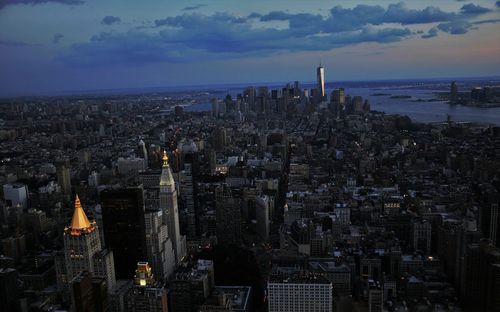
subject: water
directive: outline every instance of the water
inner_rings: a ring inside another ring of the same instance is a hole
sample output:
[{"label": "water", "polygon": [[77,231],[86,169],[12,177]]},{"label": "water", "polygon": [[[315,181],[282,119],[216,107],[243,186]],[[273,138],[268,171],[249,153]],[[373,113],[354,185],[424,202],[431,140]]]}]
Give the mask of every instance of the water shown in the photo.
[{"label": "water", "polygon": [[[500,125],[500,107],[494,108],[485,108],[456,105],[451,105],[444,101],[428,102],[414,102],[419,99],[426,100],[437,98],[434,93],[443,91],[429,90],[408,89],[370,88],[353,88],[346,89],[346,93],[352,96],[359,95],[368,100],[372,110],[384,112],[387,114],[396,114],[405,115],[418,122],[435,122],[446,121],[448,115],[450,115],[452,120],[458,122],[473,122]],[[398,96],[401,95],[409,95],[413,98],[405,99],[395,99],[388,96],[373,96],[374,93],[385,93]]]},{"label": "water", "polygon": [[[426,102],[415,102],[419,99],[425,100],[436,99],[435,92],[443,92],[443,90],[421,89],[408,89],[401,87],[378,87],[374,88],[362,87],[346,87],[345,90],[346,95],[356,96],[358,95],[369,101],[372,110],[383,112],[387,114],[394,114],[405,115],[418,122],[439,122],[446,121],[448,114],[454,122],[470,122],[500,125],[500,107],[494,108],[484,108],[456,105],[451,105],[444,101]],[[210,103],[201,103],[185,107],[185,111],[196,112],[209,111],[211,107]],[[391,98],[391,96],[411,96],[411,98],[401,98],[397,99]],[[386,96],[374,96],[373,93],[378,93],[391,94]],[[228,91],[233,97],[242,90],[236,92],[232,90]],[[327,94],[331,93],[332,89],[326,88]]]}]

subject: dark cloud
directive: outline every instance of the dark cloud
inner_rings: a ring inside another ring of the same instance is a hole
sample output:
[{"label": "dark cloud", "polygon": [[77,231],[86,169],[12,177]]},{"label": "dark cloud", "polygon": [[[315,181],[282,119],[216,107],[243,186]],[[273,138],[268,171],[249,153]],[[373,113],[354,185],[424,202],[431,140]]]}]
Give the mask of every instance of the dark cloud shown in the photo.
[{"label": "dark cloud", "polygon": [[53,42],[55,44],[59,43],[60,41],[64,36],[64,35],[60,33],[55,33],[57,34],[54,34],[52,43]]},{"label": "dark cloud", "polygon": [[491,9],[479,6],[472,3],[470,3],[462,6],[460,10],[461,12],[462,13],[466,15],[474,15],[487,13],[492,11]]},{"label": "dark cloud", "polygon": [[[325,15],[306,13],[290,13],[286,11],[273,11],[266,13],[252,13],[244,17],[222,11],[209,15],[193,12],[155,20],[152,27],[121,33],[102,33],[93,37],[89,42],[78,44],[59,56],[59,60],[78,65],[94,65],[124,63],[138,66],[151,63],[164,62],[186,62],[202,60],[266,56],[278,53],[304,51],[327,51],[335,48],[369,42],[374,42],[383,44],[400,41],[415,35],[425,39],[437,36],[439,31],[455,34],[464,34],[475,26],[468,18],[481,14],[477,6],[463,5],[461,12],[447,12],[435,7],[429,6],[422,9],[410,9],[403,2],[384,7],[377,5],[358,5],[352,8],[334,7]],[[411,31],[405,25],[418,25],[438,22],[438,26],[432,28],[425,33],[421,31]],[[275,21],[286,22],[287,27],[276,27]]]},{"label": "dark cloud", "polygon": [[32,5],[42,4],[49,3],[58,3],[68,5],[79,5],[84,3],[84,1],[82,0],[0,0],[0,9],[2,9],[7,6],[12,5],[17,5],[21,4]]},{"label": "dark cloud", "polygon": [[198,5],[188,6],[185,7],[181,10],[186,11],[190,11],[199,9],[199,8],[207,6],[206,4],[196,4]]},{"label": "dark cloud", "polygon": [[106,16],[102,19],[101,24],[108,25],[112,25],[120,22],[121,21],[120,17],[114,16]]},{"label": "dark cloud", "polygon": [[304,13],[294,14],[290,14],[283,11],[275,11],[264,15],[260,15],[253,13],[250,17],[260,17],[260,21],[284,21],[288,20],[290,23],[290,28],[302,27],[307,23],[311,28],[311,23],[319,30],[329,32],[337,32],[358,29],[369,24],[376,25],[381,25],[387,23],[396,23],[404,25],[449,21],[458,18],[458,14],[451,12],[445,12],[438,8],[430,6],[420,10],[414,9],[410,9],[403,3],[391,4],[385,10],[382,6],[376,5],[358,5],[353,8],[344,8],[340,6],[336,6],[330,10],[329,14],[325,19],[320,15],[316,15]]},{"label": "dark cloud", "polygon": [[438,33],[438,29],[434,27],[430,29],[427,33],[427,34],[422,35],[421,38],[427,39],[431,38],[436,37]]},{"label": "dark cloud", "polygon": [[487,19],[489,20],[484,20],[473,22],[474,25],[486,24],[495,23],[499,23],[500,21],[500,19]]},{"label": "dark cloud", "polygon": [[472,27],[473,25],[470,23],[466,21],[451,21],[453,22],[442,23],[437,26],[438,29],[445,32],[455,35],[464,34],[468,32]]}]

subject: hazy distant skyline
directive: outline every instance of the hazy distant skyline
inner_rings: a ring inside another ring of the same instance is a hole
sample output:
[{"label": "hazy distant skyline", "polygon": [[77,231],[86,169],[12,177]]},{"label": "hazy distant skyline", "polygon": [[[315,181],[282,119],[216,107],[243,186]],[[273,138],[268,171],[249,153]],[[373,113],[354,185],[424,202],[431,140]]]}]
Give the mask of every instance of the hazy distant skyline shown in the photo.
[{"label": "hazy distant skyline", "polygon": [[320,61],[326,69],[326,81],[481,76],[500,75],[500,1],[311,1],[268,0],[252,1],[205,1],[63,0],[3,0],[0,5],[0,96],[47,93],[72,90],[160,87],[164,86],[283,81],[315,81],[315,68]]}]

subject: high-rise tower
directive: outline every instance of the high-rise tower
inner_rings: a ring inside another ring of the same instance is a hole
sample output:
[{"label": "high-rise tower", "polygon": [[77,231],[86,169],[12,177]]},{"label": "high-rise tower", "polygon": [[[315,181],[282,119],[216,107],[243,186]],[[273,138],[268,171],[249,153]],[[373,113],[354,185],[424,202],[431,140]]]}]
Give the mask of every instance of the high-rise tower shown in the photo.
[{"label": "high-rise tower", "polygon": [[60,271],[58,279],[63,285],[59,285],[67,292],[70,281],[82,271],[88,271],[94,274],[94,276],[106,279],[106,284],[110,290],[115,284],[113,253],[101,248],[101,243],[98,229],[95,221],[89,221],[82,207],[78,196],[76,196],[73,217],[70,225],[64,229],[64,257],[60,260],[64,261],[65,271]]},{"label": "high-rise tower", "polygon": [[126,279],[133,275],[137,262],[147,259],[146,246],[146,236],[144,226],[144,212],[143,189],[139,187],[128,187],[130,188],[107,189],[100,192],[102,212],[103,230],[105,244],[108,249],[114,252],[114,260],[116,276],[119,279]]},{"label": "high-rise tower", "polygon": [[322,67],[321,62],[319,66],[317,69],[317,93],[319,97],[323,100],[325,96],[325,80],[324,82],[325,76],[324,67]]},{"label": "high-rise tower", "polygon": [[101,249],[101,242],[95,221],[90,222],[85,213],[82,207],[78,196],[76,196],[73,217],[70,225],[64,229],[64,244],[65,260],[67,272],[67,280],[70,281],[80,272],[84,270],[93,271],[94,255],[98,253]]},{"label": "high-rise tower", "polygon": [[176,263],[178,265],[184,256],[186,251],[185,242],[185,237],[181,237],[180,230],[179,220],[178,203],[177,192],[174,179],[170,168],[166,151],[164,151],[163,158],[163,165],[160,179],[159,202],[160,209],[163,211],[164,220],[168,227],[168,233],[172,243],[175,255]]}]

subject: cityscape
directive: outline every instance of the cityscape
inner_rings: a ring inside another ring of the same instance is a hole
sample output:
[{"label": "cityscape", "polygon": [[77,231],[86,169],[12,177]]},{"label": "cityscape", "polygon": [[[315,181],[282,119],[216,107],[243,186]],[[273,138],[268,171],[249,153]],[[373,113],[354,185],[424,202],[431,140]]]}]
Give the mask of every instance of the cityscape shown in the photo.
[{"label": "cityscape", "polygon": [[[0,3],[0,147],[0,312],[185,312],[500,311],[500,1],[391,2],[387,1],[259,1],[236,4],[230,1],[140,4],[131,1],[9,0]],[[91,34],[90,41],[79,41]]]}]

